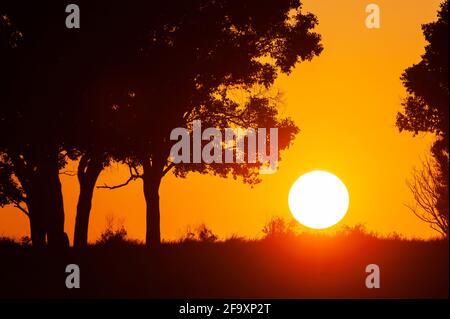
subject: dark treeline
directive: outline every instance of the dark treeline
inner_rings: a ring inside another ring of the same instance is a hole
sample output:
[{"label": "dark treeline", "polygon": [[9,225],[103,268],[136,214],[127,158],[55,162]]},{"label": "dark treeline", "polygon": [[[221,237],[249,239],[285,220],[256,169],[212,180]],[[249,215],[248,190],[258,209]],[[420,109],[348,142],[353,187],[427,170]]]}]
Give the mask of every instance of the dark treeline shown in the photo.
[{"label": "dark treeline", "polygon": [[[100,172],[114,160],[130,166],[130,180],[142,178],[147,210],[147,246],[160,244],[159,215],[159,186],[162,178],[170,171],[181,178],[191,171],[215,174],[222,177],[233,175],[250,184],[258,182],[259,164],[174,164],[169,161],[170,131],[176,127],[189,127],[192,120],[200,119],[206,127],[277,127],[279,131],[279,151],[287,148],[299,130],[289,118],[280,118],[276,108],[276,100],[266,93],[279,73],[289,73],[296,63],[312,59],[322,51],[320,36],[312,31],[317,23],[316,16],[302,11],[299,0],[262,1],[258,0],[235,1],[229,0],[147,1],[118,2],[114,1],[77,1],[80,11],[80,28],[68,29],[65,24],[67,2],[2,0],[0,6],[0,205],[13,204],[29,217],[32,243],[39,248],[46,245],[57,247],[69,245],[64,229],[63,197],[59,175],[69,160],[79,160],[77,175],[80,187],[73,244],[79,247],[86,245],[93,192]],[[231,99],[229,92],[234,89],[244,90],[246,98],[241,101]]]},{"label": "dark treeline", "polygon": [[423,167],[413,173],[413,180],[408,183],[415,199],[415,206],[410,207],[415,214],[443,236],[448,238],[449,196],[448,190],[449,170],[449,42],[449,1],[445,0],[441,5],[437,13],[437,20],[433,22],[422,25],[423,34],[426,41],[425,52],[421,57],[420,62],[406,69],[402,75],[401,79],[406,89],[408,94],[403,103],[404,110],[397,115],[397,126],[401,131],[406,130],[416,135],[420,132],[432,133],[436,138],[430,150],[432,161],[424,160]]}]

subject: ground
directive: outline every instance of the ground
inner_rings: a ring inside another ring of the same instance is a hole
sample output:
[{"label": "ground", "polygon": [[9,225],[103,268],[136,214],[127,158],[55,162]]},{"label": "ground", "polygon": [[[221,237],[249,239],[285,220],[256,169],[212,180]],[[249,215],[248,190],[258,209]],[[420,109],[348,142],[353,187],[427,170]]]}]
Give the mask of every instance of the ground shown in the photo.
[{"label": "ground", "polygon": [[[5,241],[0,245],[0,298],[22,298],[26,297],[43,298],[448,298],[449,253],[448,240],[406,240],[399,238],[380,238],[363,233],[353,232],[334,236],[302,235],[281,235],[253,241],[236,238],[225,241],[203,241],[187,240],[177,243],[165,243],[159,248],[150,249],[139,243],[119,240],[93,245],[84,250],[71,249],[56,251],[48,249],[39,250]],[[67,264],[77,264],[80,269],[80,289],[67,289],[65,285],[67,274],[65,270]],[[377,264],[380,269],[380,289],[368,289],[364,283],[368,275],[365,271],[367,264]]]}]

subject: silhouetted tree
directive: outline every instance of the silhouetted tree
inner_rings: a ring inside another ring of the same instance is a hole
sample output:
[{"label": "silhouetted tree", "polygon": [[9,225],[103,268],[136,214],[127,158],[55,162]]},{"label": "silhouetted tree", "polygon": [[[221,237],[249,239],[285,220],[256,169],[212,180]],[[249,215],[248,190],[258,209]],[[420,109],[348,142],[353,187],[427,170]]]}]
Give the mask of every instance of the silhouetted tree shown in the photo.
[{"label": "silhouetted tree", "polygon": [[3,207],[7,205],[12,205],[17,208],[22,212],[29,218],[29,213],[26,207],[24,207],[24,203],[26,206],[26,196],[23,190],[19,184],[14,174],[13,169],[6,154],[0,154],[0,207]]},{"label": "silhouetted tree", "polygon": [[448,237],[448,205],[444,207],[439,207],[439,202],[441,199],[442,193],[441,189],[446,187],[441,178],[439,165],[434,158],[428,158],[424,160],[420,169],[413,169],[412,178],[408,181],[408,185],[414,197],[414,204],[406,206],[420,219],[429,224],[432,229],[438,232],[444,237]]},{"label": "silhouetted tree", "polygon": [[[76,242],[87,236],[87,225],[94,186],[99,173],[108,162],[106,150],[114,141],[111,128],[113,124],[109,116],[112,105],[108,103],[108,93],[114,88],[114,82],[119,76],[115,75],[120,56],[123,63],[127,58],[123,53],[132,51],[126,41],[131,31],[120,37],[120,24],[116,23],[120,12],[117,5],[110,5],[105,2],[79,1],[80,7],[84,8],[83,29],[67,29],[65,23],[67,3],[15,1],[6,0],[0,4],[1,28],[0,32],[1,52],[0,127],[0,151],[7,155],[8,163],[27,199],[33,245],[38,246],[53,242],[57,245],[63,245],[68,241],[64,231],[64,211],[59,172],[69,161],[81,158],[77,173],[80,185],[75,234]],[[137,26],[129,21],[125,26]]]},{"label": "silhouetted tree", "polygon": [[[422,29],[427,43],[424,53],[420,62],[405,70],[402,76],[402,81],[409,94],[403,103],[404,109],[403,113],[398,113],[396,125],[401,130],[411,131],[415,136],[420,132],[429,132],[435,134],[437,138],[431,149],[436,164],[433,168],[433,175],[436,199],[434,209],[438,210],[440,216],[447,214],[446,218],[448,221],[448,177],[449,155],[448,146],[449,138],[448,134],[449,126],[449,97],[448,74],[448,56],[449,50],[448,35],[448,0],[441,4],[437,21],[423,25]],[[417,191],[427,191],[420,188],[423,183],[418,183],[413,193],[417,195]],[[430,173],[427,165],[425,165],[422,172]]]},{"label": "silhouetted tree", "polygon": [[[71,159],[80,159],[77,175],[80,183],[80,195],[77,210],[75,242],[84,245],[87,241],[87,229],[94,185],[103,167],[112,159],[128,162],[136,173],[138,167],[143,167],[144,193],[147,204],[147,243],[159,244],[159,187],[162,177],[174,167],[176,176],[183,176],[190,171],[227,175],[241,176],[245,182],[257,182],[259,163],[244,165],[219,164],[175,165],[169,161],[169,151],[173,143],[169,138],[171,129],[190,125],[194,119],[201,119],[204,126],[224,128],[232,126],[280,128],[279,150],[287,148],[298,130],[291,120],[279,118],[275,101],[255,91],[255,87],[269,88],[279,73],[288,73],[298,61],[310,60],[321,52],[320,37],[311,31],[318,22],[313,14],[302,14],[299,0],[268,1],[193,0],[185,1],[136,2],[131,5],[97,1],[78,1],[83,13],[81,29],[65,29],[65,3],[4,1],[0,8],[2,19],[1,94],[1,130],[0,150],[8,156],[13,171],[26,195],[33,243],[39,246],[47,241],[61,244],[65,241],[64,214],[59,171]],[[246,91],[247,99],[238,102],[229,96],[233,90]]]},{"label": "silhouetted tree", "polygon": [[[160,227],[159,186],[163,177],[173,169],[176,176],[184,177],[190,170],[204,174],[210,173],[223,177],[231,175],[242,178],[244,182],[253,183],[258,181],[258,169],[262,163],[246,164],[175,164],[170,161],[169,153],[174,141],[169,140],[171,130],[177,127],[186,127],[191,130],[192,120],[201,119],[203,127],[254,127],[279,127],[279,151],[288,147],[298,130],[290,119],[279,117],[275,102],[264,94],[258,94],[255,87],[270,88],[279,73],[289,73],[297,62],[311,59],[321,53],[320,36],[310,31],[318,24],[315,15],[302,13],[300,1],[291,0],[275,1],[218,1],[200,0],[181,2],[165,2],[158,5],[157,15],[153,16],[153,23],[134,63],[128,65],[128,76],[124,73],[122,89],[114,92],[123,101],[115,103],[117,112],[122,112],[124,121],[123,131],[127,132],[125,148],[115,158],[130,161],[134,167],[142,166],[143,172],[138,176],[143,179],[145,200],[147,205],[147,223],[146,244],[157,246],[160,242]],[[239,101],[231,97],[233,90],[247,93],[247,98]],[[135,173],[128,181],[137,178]]]},{"label": "silhouetted tree", "polygon": [[[2,1],[0,9],[1,70],[1,126],[0,151],[7,155],[8,164],[26,197],[34,246],[45,245],[47,235],[49,241],[62,243],[67,241],[64,232],[64,213],[60,183],[58,173],[66,164],[68,159],[80,159],[77,174],[80,186],[74,242],[84,244],[87,240],[87,227],[94,185],[101,170],[110,161],[106,149],[111,150],[112,143],[118,142],[112,135],[113,120],[109,117],[112,106],[108,99],[110,92],[115,89],[114,82],[119,77],[117,68],[128,59],[124,52],[136,53],[126,43],[138,26],[130,20],[123,26],[117,23],[117,18],[126,11],[122,5],[103,2],[79,1],[84,13],[82,29],[67,29],[64,22],[66,15],[65,8],[67,4],[44,1],[32,3],[25,1]],[[121,27],[126,32],[121,36]]]},{"label": "silhouetted tree", "polygon": [[31,237],[35,246],[43,246],[47,240],[51,246],[67,246],[67,237],[64,231],[64,216],[63,201],[59,176],[59,169],[63,164],[60,151],[64,144],[65,120],[70,117],[74,108],[70,101],[72,90],[78,82],[66,74],[69,55],[68,45],[71,39],[63,37],[61,23],[61,12],[64,12],[64,5],[45,2],[2,1],[0,5],[0,16],[2,16],[1,43],[2,50],[0,60],[1,77],[0,96],[0,150],[8,156],[9,164],[26,196],[26,202],[30,219]]}]

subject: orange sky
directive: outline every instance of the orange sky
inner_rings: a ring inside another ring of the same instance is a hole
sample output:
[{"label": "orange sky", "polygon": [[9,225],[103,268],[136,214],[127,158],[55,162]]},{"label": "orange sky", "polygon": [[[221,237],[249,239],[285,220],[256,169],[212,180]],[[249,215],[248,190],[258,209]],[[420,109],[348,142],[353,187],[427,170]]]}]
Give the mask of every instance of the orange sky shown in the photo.
[{"label": "orange sky", "polygon": [[[427,238],[435,234],[428,226],[414,216],[403,204],[413,201],[405,182],[414,166],[418,166],[432,143],[432,137],[424,135],[413,138],[407,133],[400,134],[395,126],[396,113],[401,109],[401,101],[405,93],[399,78],[405,68],[419,61],[425,44],[419,25],[435,20],[440,0],[382,0],[372,1],[381,7],[381,28],[376,30],[365,28],[365,6],[371,2],[356,0],[304,0],[304,10],[313,12],[319,19],[318,31],[323,37],[324,51],[319,57],[298,66],[290,76],[282,76],[276,83],[276,88],[282,91],[284,103],[280,107],[282,115],[291,116],[301,130],[292,147],[285,152],[277,174],[263,176],[263,182],[253,188],[234,180],[193,174],[184,179],[177,179],[171,175],[166,176],[161,187],[161,229],[163,239],[175,239],[184,234],[188,226],[204,223],[222,238],[235,234],[251,237],[259,236],[263,226],[272,215],[290,217],[287,201],[290,186],[302,174],[314,169],[323,169],[336,174],[347,186],[350,196],[350,207],[346,217],[337,225],[362,223],[370,230],[385,234],[395,231],[410,236]],[[142,192],[142,183],[138,180],[125,189],[112,190],[95,190],[88,240],[95,241],[105,226],[106,216],[113,215],[115,220],[123,223],[131,238],[143,239],[145,234],[145,204]],[[28,219],[16,209],[8,207],[0,211],[0,235],[20,237],[29,233]],[[66,229],[72,241],[78,185],[75,177],[61,176],[66,210]],[[127,171],[115,165],[103,171],[98,184],[125,181]]]}]

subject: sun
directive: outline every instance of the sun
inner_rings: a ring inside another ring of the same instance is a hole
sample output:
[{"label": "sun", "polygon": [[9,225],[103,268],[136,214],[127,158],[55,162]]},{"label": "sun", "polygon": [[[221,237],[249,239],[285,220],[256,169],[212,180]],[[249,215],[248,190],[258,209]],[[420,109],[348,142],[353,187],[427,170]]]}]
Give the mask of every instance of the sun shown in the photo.
[{"label": "sun", "polygon": [[336,224],[346,215],[349,204],[349,193],[344,183],[335,175],[325,171],[320,170],[316,170],[307,173],[301,176],[295,181],[290,190],[288,200],[289,208],[295,219],[305,226],[315,229],[322,229],[330,227]]}]

